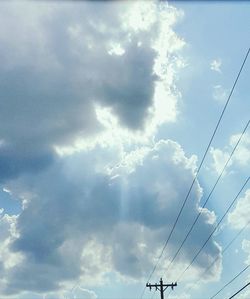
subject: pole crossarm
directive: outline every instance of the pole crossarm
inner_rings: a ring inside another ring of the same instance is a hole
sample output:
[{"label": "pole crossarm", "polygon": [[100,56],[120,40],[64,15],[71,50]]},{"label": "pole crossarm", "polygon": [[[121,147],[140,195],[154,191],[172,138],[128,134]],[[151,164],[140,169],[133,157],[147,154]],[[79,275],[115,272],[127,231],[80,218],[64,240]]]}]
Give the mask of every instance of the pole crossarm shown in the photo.
[{"label": "pole crossarm", "polygon": [[161,299],[164,299],[164,291],[169,287],[171,287],[172,291],[177,285],[177,282],[169,284],[164,284],[162,278],[160,279],[160,284],[155,283],[155,284],[148,283],[147,282],[146,287],[149,287],[150,291],[151,291],[152,288],[156,288],[154,289],[160,291],[161,295]]}]

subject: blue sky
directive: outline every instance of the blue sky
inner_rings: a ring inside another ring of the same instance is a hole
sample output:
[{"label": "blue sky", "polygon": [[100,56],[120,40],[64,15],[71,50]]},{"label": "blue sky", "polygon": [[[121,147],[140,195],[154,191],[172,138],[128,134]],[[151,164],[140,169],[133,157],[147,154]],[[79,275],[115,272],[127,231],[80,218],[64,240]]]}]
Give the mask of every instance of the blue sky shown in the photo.
[{"label": "blue sky", "polygon": [[[173,225],[231,89],[249,47],[250,15],[248,2],[203,2],[193,1],[160,2],[148,1],[74,2],[13,1],[0,3],[1,82],[0,119],[0,209],[0,297],[14,299],[52,299],[139,298]],[[249,118],[250,104],[248,96],[249,90],[250,60],[248,59],[188,200],[159,263],[151,278],[152,284],[161,278],[168,282],[176,281],[217,224],[249,175],[250,149],[250,131],[246,131],[225,172],[205,208],[201,208]],[[226,252],[222,251],[250,219],[250,187],[248,183],[218,229],[199,256],[181,279],[169,298],[209,298],[250,263],[250,251],[249,226],[244,230]],[[227,298],[249,281],[250,273],[249,269],[217,297]],[[200,219],[170,269],[165,271],[199,211]],[[152,294],[146,289],[142,298],[152,298]],[[239,298],[249,298],[249,290],[245,290]],[[202,273],[216,258],[216,261],[207,273]],[[201,278],[197,286],[193,284]]]}]

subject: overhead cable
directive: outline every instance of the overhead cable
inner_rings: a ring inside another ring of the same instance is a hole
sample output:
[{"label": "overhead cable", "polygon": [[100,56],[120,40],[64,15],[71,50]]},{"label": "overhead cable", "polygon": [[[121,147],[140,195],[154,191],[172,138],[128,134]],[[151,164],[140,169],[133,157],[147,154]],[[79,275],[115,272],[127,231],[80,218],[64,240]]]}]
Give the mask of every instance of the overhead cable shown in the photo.
[{"label": "overhead cable", "polygon": [[[184,200],[176,219],[173,226],[163,247],[160,254],[157,259],[157,261],[152,270],[147,280],[147,284],[148,283],[155,271],[164,252],[173,233],[180,217],[188,199],[194,184],[197,178],[205,159],[213,140],[216,133],[223,117],[230,100],[236,85],[241,74],[248,57],[250,51],[250,47],[246,54],[242,64],[235,80],[232,88],[218,120],[214,130],[207,146],[204,154],[192,182],[190,187]],[[142,298],[146,289],[146,286],[145,286],[140,297],[141,298]]]},{"label": "overhead cable", "polygon": [[[244,269],[240,271],[237,275],[226,284],[218,291],[211,297],[208,299],[212,299],[214,298],[221,292],[236,279],[246,271],[250,266],[250,265],[247,265]],[[232,298],[231,296],[230,298]]]},{"label": "overhead cable", "polygon": [[197,285],[201,281],[204,276],[211,268],[217,261],[221,256],[223,254],[227,251],[234,242],[243,232],[249,225],[250,223],[250,219],[245,225],[234,237],[225,247],[220,253],[212,262],[202,273],[200,276],[200,278],[196,281],[194,285],[190,286],[188,290],[187,289],[187,293]]},{"label": "overhead cable", "polygon": [[250,282],[248,283],[243,287],[231,296],[229,299],[231,299],[241,292],[243,290],[250,285]]},{"label": "overhead cable", "polygon": [[184,270],[178,278],[177,281],[179,281],[179,280],[184,274],[191,266],[202,251],[208,242],[220,225],[229,211],[232,207],[238,198],[242,191],[245,187],[249,181],[250,180],[250,176],[249,176],[243,185],[240,190],[235,197],[229,206],[226,211],[223,215],[220,220],[214,228],[208,237],[205,241],[202,246],[196,254],[192,260],[189,264]]},{"label": "overhead cable", "polygon": [[217,179],[207,198],[201,208],[194,221],[177,251],[168,265],[166,270],[164,271],[168,271],[168,270],[173,263],[175,259],[178,255],[182,248],[188,237],[192,231],[194,227],[202,213],[202,209],[206,206],[208,202],[218,183],[222,177],[234,153],[238,146],[248,127],[250,123],[250,120],[248,120],[248,121],[238,140],[233,149]]}]

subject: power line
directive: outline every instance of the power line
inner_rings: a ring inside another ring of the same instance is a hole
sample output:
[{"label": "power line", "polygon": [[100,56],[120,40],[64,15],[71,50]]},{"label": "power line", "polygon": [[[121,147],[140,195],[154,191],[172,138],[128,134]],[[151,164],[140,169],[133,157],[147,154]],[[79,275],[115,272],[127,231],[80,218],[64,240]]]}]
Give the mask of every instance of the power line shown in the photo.
[{"label": "power line", "polygon": [[[246,224],[234,237],[221,252],[220,254],[224,254],[230,247],[234,242],[248,226],[249,226],[250,222],[249,220]],[[213,261],[203,272],[200,276],[200,278],[196,281],[194,285],[188,288],[187,292],[188,292],[199,283],[204,276],[208,271],[216,262],[220,257],[220,255],[218,255]]]},{"label": "power line", "polygon": [[237,275],[226,284],[218,291],[211,297],[208,299],[213,299],[215,297],[222,291],[230,284],[242,274],[250,267],[250,265],[247,265],[244,269],[240,271]]},{"label": "power line", "polygon": [[199,218],[202,213],[202,209],[206,206],[211,196],[224,173],[230,161],[240,142],[248,127],[250,123],[250,120],[248,120],[248,121],[238,140],[233,149],[217,179],[213,187],[204,203],[201,208],[194,221],[184,239],[179,247],[177,251],[168,265],[166,270],[164,271],[168,271],[168,270],[173,263],[175,259],[178,255],[182,248],[188,237],[192,231]]},{"label": "power line", "polygon": [[190,267],[194,262],[199,255],[210,239],[215,232],[218,228],[233,205],[236,201],[240,194],[247,184],[250,179],[250,176],[249,176],[243,185],[240,190],[235,197],[229,206],[226,211],[223,215],[220,220],[210,234],[206,240],[203,244],[199,251],[198,251],[192,260],[189,264],[184,270],[178,278],[177,281],[179,281],[179,280]]},{"label": "power line", "polygon": [[248,283],[234,294],[228,299],[231,299],[241,292],[241,291],[250,285],[250,282]]},{"label": "power line", "polygon": [[[250,47],[246,54],[242,64],[235,80],[227,100],[224,106],[218,121],[211,137],[207,146],[204,154],[192,182],[190,187],[179,212],[172,228],[159,256],[156,263],[153,268],[148,278],[147,283],[150,280],[157,267],[162,256],[174,231],[178,221],[186,204],[188,198],[190,194],[194,184],[197,178],[201,168],[203,164],[209,149],[216,133],[220,124],[226,109],[228,105],[236,85],[243,69],[248,57],[250,51]],[[145,286],[140,297],[141,299],[146,289],[146,287]]]}]

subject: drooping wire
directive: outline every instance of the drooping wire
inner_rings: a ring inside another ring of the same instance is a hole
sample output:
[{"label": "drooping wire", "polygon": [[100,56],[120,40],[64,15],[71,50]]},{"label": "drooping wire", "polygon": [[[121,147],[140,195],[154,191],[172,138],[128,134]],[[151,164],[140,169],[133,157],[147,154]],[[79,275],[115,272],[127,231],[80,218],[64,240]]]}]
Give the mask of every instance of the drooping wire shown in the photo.
[{"label": "drooping wire", "polygon": [[228,299],[231,299],[241,292],[243,290],[250,285],[250,282],[248,283],[235,293]]},{"label": "drooping wire", "polygon": [[[204,154],[191,184],[191,185],[183,202],[179,212],[173,226],[163,247],[160,254],[157,259],[157,261],[152,270],[147,280],[148,283],[155,271],[164,252],[173,233],[180,217],[188,199],[194,184],[197,178],[205,159],[213,140],[216,133],[223,117],[232,95],[236,85],[241,74],[248,57],[250,51],[250,47],[245,56],[242,64],[235,80],[232,88],[227,99],[215,128],[207,146]],[[146,289],[145,285],[144,288],[141,294],[140,299],[142,298]]]},{"label": "drooping wire", "polygon": [[218,291],[211,297],[208,299],[212,299],[214,298],[221,292],[236,279],[246,271],[250,266],[250,265],[247,265],[244,269],[240,271],[237,275],[226,284]]},{"label": "drooping wire", "polygon": [[170,267],[171,266],[181,250],[188,237],[192,231],[194,227],[202,213],[202,209],[206,206],[211,196],[220,180],[224,173],[231,159],[247,129],[250,123],[250,121],[249,119],[246,125],[232,151],[225,164],[216,181],[207,198],[201,208],[194,221],[177,251],[168,265],[165,271],[168,271]]},{"label": "drooping wire", "polygon": [[178,278],[177,281],[179,281],[179,280],[184,274],[191,266],[202,251],[210,239],[216,231],[224,219],[226,215],[227,215],[229,211],[232,207],[238,198],[242,191],[245,187],[249,181],[250,180],[250,176],[249,176],[243,185],[240,190],[234,198],[233,200],[223,215],[220,220],[214,228],[199,250],[194,257],[187,267],[186,267]]}]

